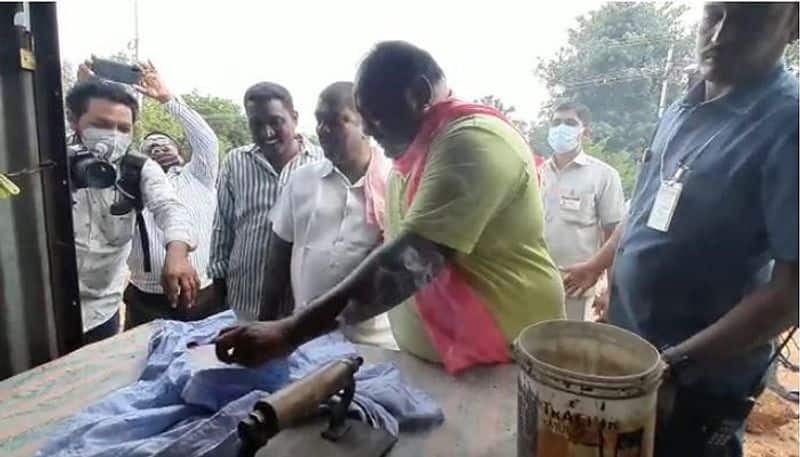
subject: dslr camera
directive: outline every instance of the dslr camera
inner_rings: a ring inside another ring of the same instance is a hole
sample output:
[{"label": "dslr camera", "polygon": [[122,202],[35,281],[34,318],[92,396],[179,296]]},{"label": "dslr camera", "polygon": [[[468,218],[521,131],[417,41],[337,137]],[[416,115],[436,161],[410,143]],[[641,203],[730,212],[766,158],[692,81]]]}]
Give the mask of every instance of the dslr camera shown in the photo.
[{"label": "dslr camera", "polygon": [[115,185],[117,178],[117,174],[116,170],[112,164],[106,160],[101,158],[107,155],[109,151],[109,146],[103,143],[98,143],[94,151],[82,146],[78,149],[71,149],[68,157],[70,177],[74,190],[86,188],[102,189],[111,187]]},{"label": "dslr camera", "polygon": [[104,143],[98,143],[93,150],[82,146],[78,149],[71,150],[68,157],[69,163],[69,171],[73,190],[89,188],[94,189],[105,189],[113,187],[116,191],[116,201],[110,207],[111,214],[117,216],[124,215],[132,211],[141,211],[143,207],[139,186],[141,179],[141,170],[147,158],[136,154],[126,154],[120,163],[119,171],[107,160],[102,157],[107,156],[110,147]]}]

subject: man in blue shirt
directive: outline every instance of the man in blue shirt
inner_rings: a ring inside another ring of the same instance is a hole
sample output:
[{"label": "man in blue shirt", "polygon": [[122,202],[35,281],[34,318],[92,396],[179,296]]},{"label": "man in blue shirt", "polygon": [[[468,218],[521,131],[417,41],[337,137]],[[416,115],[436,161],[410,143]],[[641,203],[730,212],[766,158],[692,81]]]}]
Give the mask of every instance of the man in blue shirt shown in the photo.
[{"label": "man in blue shirt", "polygon": [[568,269],[567,287],[581,288],[614,260],[608,322],[638,333],[662,350],[669,372],[660,405],[672,407],[659,417],[655,456],[741,456],[741,429],[753,403],[750,397],[758,393],[772,350],[769,342],[798,321],[798,83],[784,68],[781,59],[787,43],[797,39],[798,3],[707,3],[698,33],[698,63],[703,79],[664,114],[650,148],[645,152],[627,220],[616,231],[602,251],[588,261]]}]

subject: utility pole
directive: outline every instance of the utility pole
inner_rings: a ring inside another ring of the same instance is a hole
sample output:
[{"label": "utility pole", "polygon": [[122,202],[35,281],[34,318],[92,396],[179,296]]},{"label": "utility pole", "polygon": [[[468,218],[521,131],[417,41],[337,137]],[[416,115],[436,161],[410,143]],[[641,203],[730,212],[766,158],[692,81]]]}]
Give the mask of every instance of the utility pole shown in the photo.
[{"label": "utility pole", "polygon": [[134,12],[134,36],[132,44],[131,42],[133,53],[133,61],[138,64],[140,62],[139,57],[139,4],[138,0],[133,0]]},{"label": "utility pole", "polygon": [[665,109],[666,100],[668,85],[668,79],[672,66],[672,61],[674,49],[674,45],[670,45],[668,52],[664,71],[660,97],[658,108],[658,118],[660,119]]}]

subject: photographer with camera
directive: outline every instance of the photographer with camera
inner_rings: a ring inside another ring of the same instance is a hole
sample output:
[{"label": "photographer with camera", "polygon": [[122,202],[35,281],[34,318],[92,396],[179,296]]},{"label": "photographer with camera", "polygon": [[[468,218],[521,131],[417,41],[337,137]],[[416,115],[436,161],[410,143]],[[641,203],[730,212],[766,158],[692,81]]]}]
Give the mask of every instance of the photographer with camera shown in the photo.
[{"label": "photographer with camera", "polygon": [[162,274],[162,285],[172,305],[192,306],[198,290],[198,277],[187,256],[195,247],[192,223],[187,209],[178,199],[162,168],[154,160],[129,152],[138,106],[137,100],[125,87],[112,82],[90,79],[79,83],[70,90],[66,98],[70,127],[75,133],[74,142],[69,151],[73,201],[73,219],[84,338],[86,344],[117,334],[119,327],[119,309],[126,281],[126,261],[130,252],[137,217],[141,218],[141,210],[145,208],[151,213],[158,228],[162,231],[166,252]]}]

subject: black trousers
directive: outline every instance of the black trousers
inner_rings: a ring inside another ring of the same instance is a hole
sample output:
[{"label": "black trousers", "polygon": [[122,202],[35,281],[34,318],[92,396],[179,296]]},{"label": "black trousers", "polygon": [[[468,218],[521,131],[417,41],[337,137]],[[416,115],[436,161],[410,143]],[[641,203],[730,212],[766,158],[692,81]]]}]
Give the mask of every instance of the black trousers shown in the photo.
[{"label": "black trousers", "polygon": [[100,341],[113,336],[119,333],[120,315],[119,310],[117,310],[112,317],[102,324],[90,330],[84,334],[84,344],[89,344]]},{"label": "black trousers", "polygon": [[200,320],[228,309],[224,303],[218,303],[213,284],[199,291],[197,297],[195,305],[188,310],[181,307],[173,308],[165,294],[153,294],[141,291],[130,283],[124,293],[123,299],[126,305],[125,324],[125,331],[139,325],[158,319],[185,321]]},{"label": "black trousers", "polygon": [[[763,390],[763,385],[756,388],[751,397],[724,397],[697,391],[683,386],[663,386],[659,400],[659,409],[666,403],[671,403],[670,411],[665,414],[659,414],[654,457],[743,457],[742,442],[746,420],[753,406],[755,400]],[[665,389],[673,388],[670,396],[672,401],[665,401]]]}]

